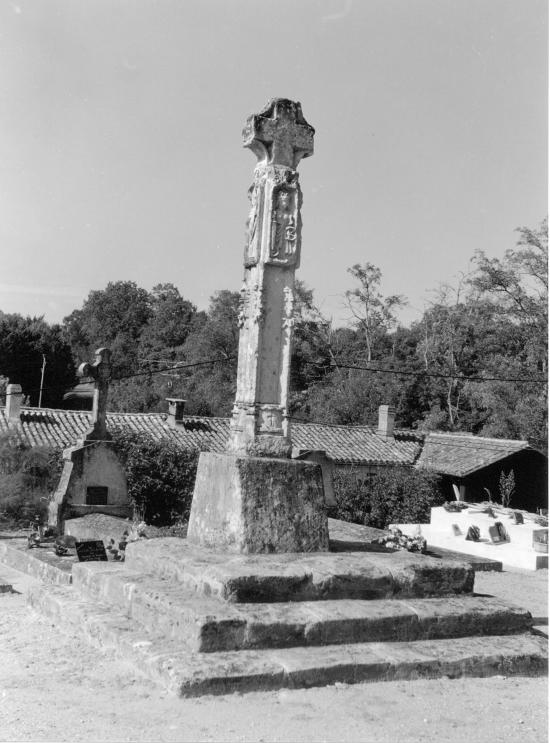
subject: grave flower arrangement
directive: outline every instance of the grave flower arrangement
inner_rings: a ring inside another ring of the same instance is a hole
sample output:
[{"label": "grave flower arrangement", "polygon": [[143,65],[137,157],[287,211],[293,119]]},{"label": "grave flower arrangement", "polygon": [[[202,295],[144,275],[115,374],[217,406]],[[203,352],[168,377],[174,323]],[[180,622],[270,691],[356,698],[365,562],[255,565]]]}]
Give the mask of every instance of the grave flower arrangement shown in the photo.
[{"label": "grave flower arrangement", "polygon": [[461,501],[448,501],[443,504],[443,508],[448,512],[460,512],[465,509],[469,507],[465,502]]},{"label": "grave flower arrangement", "polygon": [[419,534],[413,537],[406,535],[398,528],[394,527],[390,527],[389,534],[376,540],[378,544],[382,545],[389,549],[400,550],[405,550],[412,552],[427,553],[427,540]]}]

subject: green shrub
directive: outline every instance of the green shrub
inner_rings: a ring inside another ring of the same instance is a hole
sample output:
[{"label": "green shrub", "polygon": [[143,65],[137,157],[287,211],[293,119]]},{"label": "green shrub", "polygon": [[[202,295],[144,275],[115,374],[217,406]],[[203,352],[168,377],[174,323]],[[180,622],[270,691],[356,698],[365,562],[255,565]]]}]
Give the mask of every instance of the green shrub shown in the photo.
[{"label": "green shrub", "polygon": [[166,526],[188,521],[191,506],[199,452],[198,450],[184,450],[175,443],[169,440],[158,441],[148,434],[142,433],[134,433],[119,429],[113,433],[113,441],[116,452],[124,464],[127,478],[128,494],[134,506],[135,516],[154,526]]},{"label": "green shrub", "polygon": [[335,492],[338,508],[336,517],[342,520],[382,529],[387,528],[390,523],[428,523],[430,519],[430,507],[442,504],[445,500],[440,485],[440,478],[432,473],[402,467],[384,468],[380,473],[374,474],[363,480],[354,472],[336,472],[334,480]]},{"label": "green shrub", "polygon": [[47,512],[47,508],[50,495],[57,486],[63,463],[61,450],[47,447],[33,447],[20,441],[15,434],[8,433],[0,436],[0,518],[9,524],[22,525],[31,520],[38,514],[44,522]]}]

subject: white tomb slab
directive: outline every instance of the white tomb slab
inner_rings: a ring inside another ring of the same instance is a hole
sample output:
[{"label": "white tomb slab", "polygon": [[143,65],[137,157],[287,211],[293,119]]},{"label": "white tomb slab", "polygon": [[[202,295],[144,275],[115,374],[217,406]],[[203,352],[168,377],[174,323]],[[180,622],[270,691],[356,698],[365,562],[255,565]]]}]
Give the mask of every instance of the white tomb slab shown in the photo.
[{"label": "white tomb slab", "polygon": [[[441,507],[432,507],[430,524],[391,524],[402,530],[404,534],[413,535],[420,532],[430,546],[450,550],[461,553],[501,561],[504,567],[536,570],[548,567],[548,554],[537,551],[533,545],[535,534],[540,538],[548,535],[548,527],[542,527],[534,522],[534,515],[521,511],[524,518],[524,524],[516,524],[511,516],[512,509],[500,509],[495,507],[495,516],[480,512],[484,508],[479,504],[471,504],[468,508],[458,512],[450,512]],[[510,540],[505,542],[492,542],[488,529],[500,521]],[[478,542],[466,540],[466,536],[470,526],[477,526],[480,531],[480,538]]]}]

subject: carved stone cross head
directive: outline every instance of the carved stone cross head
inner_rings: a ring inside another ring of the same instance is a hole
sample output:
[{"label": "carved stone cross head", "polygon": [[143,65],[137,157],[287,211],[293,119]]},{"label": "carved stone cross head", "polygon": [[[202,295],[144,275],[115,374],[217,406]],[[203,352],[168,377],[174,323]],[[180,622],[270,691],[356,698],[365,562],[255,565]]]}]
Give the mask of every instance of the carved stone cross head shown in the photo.
[{"label": "carved stone cross head", "polygon": [[249,117],[243,130],[243,144],[255,153],[259,161],[269,164],[285,166],[295,170],[302,158],[313,155],[313,139],[315,131],[313,127],[309,125],[303,116],[300,103],[282,98],[273,98],[258,114],[254,114]]},{"label": "carved stone cross head", "polygon": [[92,377],[97,383],[104,382],[109,382],[111,375],[111,366],[110,362],[111,356],[111,352],[109,348],[100,348],[95,351],[95,360],[92,364],[88,363],[81,364],[78,369],[78,376],[83,377]]}]

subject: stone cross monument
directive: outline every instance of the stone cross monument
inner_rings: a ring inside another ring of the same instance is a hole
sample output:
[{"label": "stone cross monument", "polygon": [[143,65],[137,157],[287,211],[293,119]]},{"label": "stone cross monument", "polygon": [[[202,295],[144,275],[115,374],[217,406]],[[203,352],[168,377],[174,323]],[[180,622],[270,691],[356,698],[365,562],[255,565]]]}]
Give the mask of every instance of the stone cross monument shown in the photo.
[{"label": "stone cross monument", "polygon": [[260,113],[249,117],[243,132],[244,146],[251,149],[258,159],[249,193],[251,207],[247,227],[247,237],[244,256],[245,276],[241,292],[239,320],[240,331],[236,398],[233,412],[228,450],[238,453],[259,456],[289,457],[291,449],[287,405],[292,337],[295,269],[299,267],[301,240],[301,195],[296,168],[302,158],[312,155],[314,130],[304,119],[300,104],[286,99],[273,99]]},{"label": "stone cross monument", "polygon": [[133,514],[133,508],[128,496],[125,470],[112,445],[112,437],[107,428],[106,413],[109,382],[111,377],[111,351],[107,348],[96,349],[94,362],[81,364],[78,369],[78,376],[93,378],[95,385],[91,421],[92,425],[74,446],[65,449],[63,454],[64,466],[57,488],[50,498],[48,509],[48,524],[60,531],[64,530],[65,521],[94,513],[102,513],[127,518]]},{"label": "stone cross monument", "polygon": [[84,363],[79,366],[77,373],[79,377],[93,377],[95,384],[92,413],[92,428],[85,437],[89,440],[101,440],[110,439],[111,437],[107,430],[106,421],[106,415],[109,383],[111,376],[111,352],[109,348],[100,348],[95,351],[95,361],[92,363]]},{"label": "stone cross monument", "polygon": [[287,406],[294,305],[294,274],[300,260],[301,234],[301,195],[296,168],[302,158],[312,155],[314,130],[304,119],[300,104],[287,99],[275,98],[257,114],[249,117],[243,132],[244,146],[250,148],[258,159],[249,193],[250,204],[244,260],[245,276],[241,292],[239,319],[240,331],[236,396],[226,454],[204,453],[200,455],[188,531],[188,541],[203,545],[243,553],[316,551],[328,549],[328,530],[321,468],[318,464],[290,459],[291,445]]}]

